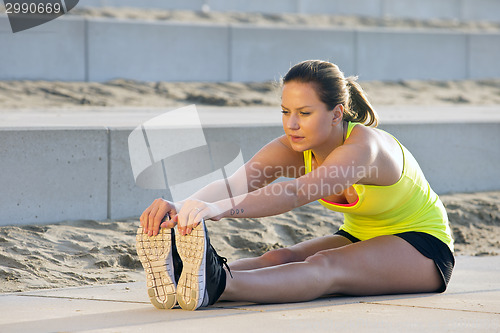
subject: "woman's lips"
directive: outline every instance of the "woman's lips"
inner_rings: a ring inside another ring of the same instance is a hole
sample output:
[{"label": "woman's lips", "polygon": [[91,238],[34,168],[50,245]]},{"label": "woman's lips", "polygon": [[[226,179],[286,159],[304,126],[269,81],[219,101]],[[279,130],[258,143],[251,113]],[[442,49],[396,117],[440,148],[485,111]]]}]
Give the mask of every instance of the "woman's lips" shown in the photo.
[{"label": "woman's lips", "polygon": [[304,137],[292,135],[290,135],[291,140],[294,142],[299,142],[303,140],[304,138]]}]

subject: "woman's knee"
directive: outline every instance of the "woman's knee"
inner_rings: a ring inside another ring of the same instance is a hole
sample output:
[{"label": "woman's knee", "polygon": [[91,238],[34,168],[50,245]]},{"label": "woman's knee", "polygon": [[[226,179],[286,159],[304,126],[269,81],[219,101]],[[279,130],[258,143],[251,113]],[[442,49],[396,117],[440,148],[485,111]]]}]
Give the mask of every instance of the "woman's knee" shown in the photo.
[{"label": "woman's knee", "polygon": [[333,286],[337,285],[339,266],[335,264],[338,260],[338,255],[334,252],[336,251],[329,250],[318,252],[315,254],[306,258],[305,262],[309,265],[310,279],[319,291],[320,290],[322,295],[332,293]]},{"label": "woman's knee", "polygon": [[271,266],[277,265],[284,264],[296,261],[296,256],[293,251],[288,248],[280,248],[282,249],[277,249],[269,251],[263,254],[260,258],[264,261]]},{"label": "woman's knee", "polygon": [[342,254],[336,250],[326,250],[324,251],[320,251],[313,255],[306,258],[305,262],[309,263],[313,267],[314,267],[319,274],[330,279],[337,279],[341,276],[344,269]]},{"label": "woman's knee", "polygon": [[334,251],[330,250],[325,250],[327,251],[320,251],[311,256],[307,257],[305,261],[315,266],[318,266],[318,268],[328,268],[332,265],[332,261],[334,261],[336,257]]}]

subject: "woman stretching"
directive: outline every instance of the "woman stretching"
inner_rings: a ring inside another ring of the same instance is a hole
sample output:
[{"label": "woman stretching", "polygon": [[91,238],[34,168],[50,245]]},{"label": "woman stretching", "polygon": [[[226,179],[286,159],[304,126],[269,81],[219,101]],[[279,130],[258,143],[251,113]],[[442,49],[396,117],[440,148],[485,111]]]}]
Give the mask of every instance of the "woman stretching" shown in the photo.
[{"label": "woman stretching", "polygon": [[[354,77],[346,78],[336,65],[323,61],[312,60],[302,62],[292,67],[282,80],[282,121],[285,134],[266,145],[228,180],[234,195],[231,199],[217,198],[218,193],[227,193],[225,181],[214,182],[184,201],[174,203],[157,198],[141,215],[137,239],[138,254],[147,273],[148,293],[153,304],[159,308],[172,308],[177,302],[183,309],[192,310],[223,300],[269,303],[309,301],[328,294],[369,295],[404,293],[443,292],[446,288],[454,266],[453,243],[445,208],[426,180],[417,162],[408,150],[389,134],[376,128],[377,116]],[[226,217],[253,218],[281,214],[316,200],[330,210],[344,213],[344,223],[336,234],[315,238],[289,247],[270,251],[257,258],[241,259],[227,265],[210,244],[204,220],[219,220]],[[279,177],[289,177],[293,180],[271,183]]]}]

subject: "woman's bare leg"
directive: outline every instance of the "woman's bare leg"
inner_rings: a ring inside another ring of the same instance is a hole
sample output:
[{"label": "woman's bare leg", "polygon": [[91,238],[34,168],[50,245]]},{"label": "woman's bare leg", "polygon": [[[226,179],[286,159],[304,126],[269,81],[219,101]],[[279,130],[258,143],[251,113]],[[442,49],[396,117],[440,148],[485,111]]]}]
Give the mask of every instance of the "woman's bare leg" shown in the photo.
[{"label": "woman's bare leg", "polygon": [[317,253],[309,257],[304,261],[245,271],[233,271],[233,278],[228,277],[225,291],[221,296],[220,300],[249,301],[263,303],[307,301],[329,294],[372,295],[383,294],[425,292],[434,292],[442,285],[442,279],[433,261],[425,257],[406,241],[396,236],[382,236],[365,241]]},{"label": "woman's bare leg", "polygon": [[258,257],[254,258],[246,258],[237,260],[229,264],[231,271],[241,271],[274,266],[287,263],[304,261],[307,258],[322,250],[333,249],[347,245],[352,243],[346,238],[339,235],[328,235],[299,243],[290,247],[269,251]]}]

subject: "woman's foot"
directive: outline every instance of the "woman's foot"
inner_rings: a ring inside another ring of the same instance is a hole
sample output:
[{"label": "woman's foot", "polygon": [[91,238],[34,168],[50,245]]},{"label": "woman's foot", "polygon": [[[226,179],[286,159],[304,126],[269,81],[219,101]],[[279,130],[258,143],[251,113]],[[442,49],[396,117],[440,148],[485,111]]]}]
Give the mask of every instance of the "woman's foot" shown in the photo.
[{"label": "woman's foot", "polygon": [[146,273],[148,293],[151,302],[157,309],[172,309],[176,304],[176,281],[179,277],[179,272],[182,268],[182,264],[179,259],[174,247],[175,241],[174,229],[169,229],[161,228],[157,236],[148,236],[148,234],[143,232],[142,226],[138,228],[136,239],[136,245],[137,253]]},{"label": "woman's foot", "polygon": [[176,243],[180,257],[183,263],[183,269],[177,287],[177,300],[180,306],[186,310],[195,310],[202,307],[214,304],[219,298],[225,289],[226,281],[226,273],[223,267],[226,263],[226,259],[219,256],[211,245],[204,220],[189,234],[184,236],[177,235],[177,239]]}]

